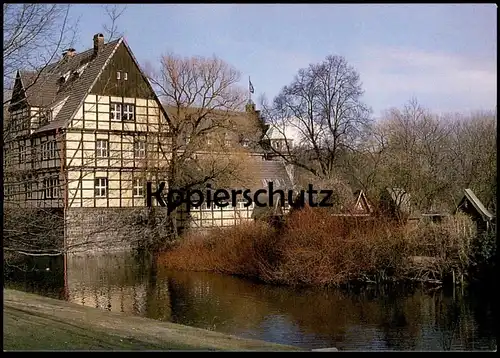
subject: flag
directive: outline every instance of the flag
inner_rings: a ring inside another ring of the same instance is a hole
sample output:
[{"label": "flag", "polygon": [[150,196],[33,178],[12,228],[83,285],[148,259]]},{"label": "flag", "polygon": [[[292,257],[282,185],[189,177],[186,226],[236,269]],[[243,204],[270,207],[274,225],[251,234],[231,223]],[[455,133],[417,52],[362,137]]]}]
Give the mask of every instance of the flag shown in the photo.
[{"label": "flag", "polygon": [[249,78],[249,91],[250,93],[254,93],[254,88],[251,82],[250,77]]}]

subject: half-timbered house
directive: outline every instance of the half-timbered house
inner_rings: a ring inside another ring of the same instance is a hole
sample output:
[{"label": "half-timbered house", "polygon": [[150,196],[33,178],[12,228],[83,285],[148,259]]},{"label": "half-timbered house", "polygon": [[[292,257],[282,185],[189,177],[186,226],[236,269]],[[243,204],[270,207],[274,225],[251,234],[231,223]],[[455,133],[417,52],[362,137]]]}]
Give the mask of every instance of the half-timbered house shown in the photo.
[{"label": "half-timbered house", "polygon": [[[58,61],[34,72],[17,71],[7,121],[7,130],[4,136],[5,205],[33,208],[50,208],[62,211],[64,218],[66,244],[70,246],[79,240],[93,238],[92,242],[107,242],[110,228],[114,234],[125,236],[131,233],[122,225],[108,225],[127,210],[145,210],[146,181],[159,181],[157,168],[166,168],[168,164],[171,134],[168,127],[168,109],[160,101],[129,47],[123,38],[106,43],[101,33],[93,36],[93,45],[89,50],[79,53],[74,49],[68,49]],[[250,142],[242,136],[223,137],[246,149],[253,160],[262,161],[264,157],[260,149],[250,146]],[[259,119],[254,105],[249,104],[246,110],[235,117]],[[199,150],[200,155],[210,152],[211,137],[206,137],[206,147]],[[221,154],[227,154],[227,148]]]}]

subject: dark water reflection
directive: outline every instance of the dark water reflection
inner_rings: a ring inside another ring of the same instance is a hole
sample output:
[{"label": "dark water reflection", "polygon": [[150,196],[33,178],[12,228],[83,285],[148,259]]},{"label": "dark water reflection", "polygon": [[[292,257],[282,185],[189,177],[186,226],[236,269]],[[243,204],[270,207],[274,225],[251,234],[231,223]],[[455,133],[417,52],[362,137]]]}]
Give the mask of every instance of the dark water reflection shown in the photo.
[{"label": "dark water reflection", "polygon": [[335,347],[344,350],[496,350],[492,304],[487,295],[475,290],[445,292],[406,288],[402,289],[384,288],[349,291],[333,289],[295,289],[265,285],[238,278],[206,273],[174,272],[139,262],[130,255],[119,254],[103,256],[67,257],[66,276],[62,257],[38,263],[38,267],[29,272],[20,273],[13,269],[5,281],[6,286],[112,311],[126,312],[163,321],[169,321],[251,338],[309,348]]}]

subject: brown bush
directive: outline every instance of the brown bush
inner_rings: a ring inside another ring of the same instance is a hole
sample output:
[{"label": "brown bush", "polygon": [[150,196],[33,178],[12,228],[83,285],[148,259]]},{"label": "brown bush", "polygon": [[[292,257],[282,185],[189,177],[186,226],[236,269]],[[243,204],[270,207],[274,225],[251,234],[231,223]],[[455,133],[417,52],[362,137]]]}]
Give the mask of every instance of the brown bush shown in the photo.
[{"label": "brown bush", "polygon": [[393,223],[361,217],[346,217],[331,215],[325,210],[316,210],[308,208],[291,215],[287,222],[279,247],[281,260],[279,274],[276,278],[285,283],[294,284],[319,285],[339,285],[353,280],[366,279],[377,275],[379,268],[389,268],[397,266],[397,259],[393,257],[396,252],[395,247],[400,241],[400,228]]},{"label": "brown bush", "polygon": [[440,224],[420,223],[412,229],[381,218],[351,217],[332,215],[330,211],[306,207],[289,215],[283,228],[279,231],[262,222],[247,222],[235,227],[214,229],[207,235],[193,234],[180,241],[174,248],[160,255],[161,264],[172,269],[208,271],[252,277],[268,282],[291,285],[340,285],[354,281],[376,281],[410,279],[442,279],[447,272],[467,264],[468,244],[471,235],[470,220],[461,216],[447,218]]},{"label": "brown bush", "polygon": [[433,279],[438,280],[444,279],[447,275],[452,274],[463,275],[470,263],[470,259],[472,252],[472,240],[476,234],[475,226],[470,218],[463,214],[459,213],[453,216],[445,217],[441,223],[425,222],[420,222],[416,229],[406,235],[408,256],[410,259],[405,267],[406,275],[423,280]]},{"label": "brown bush", "polygon": [[206,236],[198,233],[189,234],[175,245],[174,248],[161,255],[161,263],[165,266],[172,269],[200,271],[208,271],[253,277],[265,277],[268,268],[276,259],[273,255],[273,246],[278,237],[269,225],[259,222],[248,222],[229,228],[214,228]]}]

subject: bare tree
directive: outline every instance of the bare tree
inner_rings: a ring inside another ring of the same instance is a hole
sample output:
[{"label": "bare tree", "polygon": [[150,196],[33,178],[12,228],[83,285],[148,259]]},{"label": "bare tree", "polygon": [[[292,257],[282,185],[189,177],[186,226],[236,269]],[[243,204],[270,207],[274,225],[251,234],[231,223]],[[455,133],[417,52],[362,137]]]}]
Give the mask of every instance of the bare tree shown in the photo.
[{"label": "bare tree", "polygon": [[353,67],[349,66],[345,58],[338,56],[328,56],[324,61],[300,70],[290,85],[286,85],[270,106],[263,104],[266,119],[286,138],[286,127],[295,128],[299,135],[300,147],[292,149],[286,140],[284,149],[270,148],[279,155],[286,161],[308,171],[318,177],[327,178],[334,173],[341,153],[356,144],[364,126],[368,124],[370,111],[360,100],[363,93],[359,75]]},{"label": "bare tree", "polygon": [[495,211],[496,195],[497,148],[497,129],[496,114],[493,112],[484,111],[474,113],[464,116],[452,115],[447,120],[447,124],[450,129],[450,164],[448,170],[452,172],[453,178],[453,183],[460,186],[456,195],[455,200],[459,200],[464,188],[471,188],[485,203],[491,210]]},{"label": "bare tree", "polygon": [[394,108],[386,112],[385,116],[372,127],[368,136],[364,140],[364,146],[358,146],[357,151],[348,153],[343,164],[346,177],[376,198],[386,188],[400,188],[411,195],[412,207],[423,212],[436,211],[451,212],[463,194],[463,189],[471,188],[491,207],[496,198],[496,125],[494,114],[487,112],[464,116],[456,114],[438,116],[423,107],[416,99],[412,99],[402,109]]},{"label": "bare tree", "polygon": [[383,179],[383,169],[386,161],[388,145],[388,140],[384,122],[375,122],[365,128],[365,130],[362,134],[362,139],[356,149],[348,152],[343,156],[340,164],[343,175],[354,188],[363,190],[369,197],[376,197],[382,188],[387,184]]},{"label": "bare tree", "polygon": [[118,20],[123,14],[127,8],[126,4],[122,6],[120,5],[111,5],[105,4],[107,5],[103,5],[104,10],[109,20],[109,24],[103,24],[103,28],[105,33],[106,38],[112,41],[124,35],[119,30],[117,24]]},{"label": "bare tree", "polygon": [[441,207],[441,202],[450,200],[446,197],[451,180],[449,172],[445,169],[447,165],[449,145],[448,141],[449,130],[439,118],[420,105],[416,99],[412,99],[401,109],[393,109],[387,112],[381,126],[387,138],[384,166],[381,170],[386,172],[382,177],[387,187],[400,188],[411,194],[413,204],[418,208],[425,211]]},{"label": "bare tree", "polygon": [[[185,58],[171,54],[162,57],[159,71],[149,70],[151,80],[168,111],[166,122],[170,138],[169,143],[160,143],[161,164],[156,166],[157,179],[165,180],[169,189],[186,190],[200,187],[207,183],[228,184],[227,180],[241,177],[246,164],[241,155],[247,150],[241,142],[244,137],[251,137],[259,132],[258,121],[241,114],[245,98],[244,92],[237,85],[240,78],[240,73],[224,61],[216,57],[208,58],[197,57]],[[173,222],[172,227],[174,236],[177,236],[177,228],[175,210],[172,214]]]},{"label": "bare tree", "polygon": [[36,71],[40,73],[46,66],[55,60],[63,49],[70,47],[74,42],[78,26],[78,19],[74,20],[70,18],[71,5],[51,4],[4,4],[4,43],[3,48],[4,70],[4,94],[8,94],[4,99],[4,105],[9,103],[14,74],[20,69]]},{"label": "bare tree", "polygon": [[[51,4],[4,4],[4,40],[3,45],[4,75],[3,79],[4,93],[3,109],[4,113],[2,127],[2,146],[4,150],[4,164],[12,161],[12,153],[7,151],[4,143],[12,129],[7,106],[18,104],[11,102],[12,86],[14,82],[14,75],[19,69],[31,72],[31,87],[39,80],[44,69],[58,58],[63,49],[70,47],[74,42],[78,27],[78,19],[72,19],[70,15],[71,5]],[[53,220],[51,215],[40,215],[41,220],[29,216],[27,212],[15,208],[7,208],[4,216],[5,224],[3,234],[6,239],[4,246],[5,251],[33,250],[42,249],[45,253],[53,247],[45,245],[51,235],[47,230],[41,229],[45,226],[58,231],[57,220]],[[3,207],[5,197],[3,184],[5,175],[5,170],[1,180],[0,190]],[[29,245],[34,236],[40,237],[37,248]],[[19,156],[27,155],[24,151]]]}]

